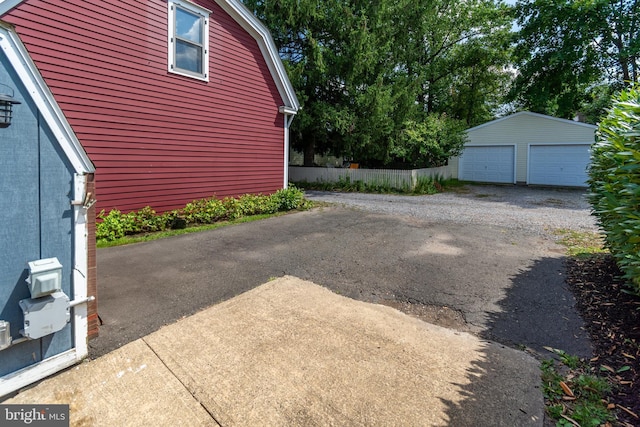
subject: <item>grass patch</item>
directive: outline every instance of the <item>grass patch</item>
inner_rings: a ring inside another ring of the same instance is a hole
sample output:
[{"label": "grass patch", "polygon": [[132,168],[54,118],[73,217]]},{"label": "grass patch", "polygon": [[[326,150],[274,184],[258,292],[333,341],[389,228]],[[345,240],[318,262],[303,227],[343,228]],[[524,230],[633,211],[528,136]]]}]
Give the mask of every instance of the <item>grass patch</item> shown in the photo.
[{"label": "grass patch", "polygon": [[575,356],[569,355],[562,350],[546,348],[556,355],[557,359],[544,360],[541,364],[541,375],[547,413],[552,418],[557,421],[556,426],[588,426],[597,427],[615,419],[614,414],[610,411],[616,406],[608,403],[607,396],[611,392],[611,387],[606,379],[598,376],[594,369],[583,360]]},{"label": "grass patch", "polygon": [[558,237],[558,242],[567,248],[567,254],[570,256],[582,256],[609,252],[604,246],[604,239],[601,233],[582,231],[578,231],[567,229],[556,229],[553,234]]}]

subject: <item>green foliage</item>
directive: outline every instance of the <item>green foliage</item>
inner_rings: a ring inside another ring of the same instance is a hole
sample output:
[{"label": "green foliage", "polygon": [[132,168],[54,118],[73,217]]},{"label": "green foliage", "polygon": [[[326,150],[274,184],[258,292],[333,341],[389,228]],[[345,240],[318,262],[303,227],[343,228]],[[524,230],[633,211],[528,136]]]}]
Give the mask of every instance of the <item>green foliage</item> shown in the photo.
[{"label": "green foliage", "polygon": [[369,182],[365,182],[360,180],[351,180],[349,176],[344,177],[340,177],[337,182],[325,182],[319,181],[311,183],[307,182],[299,182],[295,184],[306,189],[311,189],[325,191],[359,192],[366,193],[391,194],[406,194],[421,195],[434,194],[444,191],[445,186],[452,185],[456,185],[458,181],[448,180],[444,180],[437,176],[432,177],[422,176],[418,177],[413,189],[409,183],[405,183],[402,185],[393,185],[387,180]]},{"label": "green foliage", "polygon": [[[408,143],[405,131],[416,132],[417,125],[432,115],[446,114],[471,126],[494,117],[492,112],[500,103],[509,74],[505,70],[509,55],[510,8],[492,0],[467,0],[463,6],[446,0],[382,0],[373,2],[365,0],[282,0],[275,2],[259,0],[243,0],[244,4],[269,27],[302,107],[290,129],[292,147],[304,153],[304,165],[312,166],[315,152],[347,157],[367,166],[385,166],[399,161],[392,150]],[[432,157],[439,161],[447,150],[441,140],[421,144],[421,149],[407,149],[402,158],[405,162],[427,164]],[[423,153],[435,149],[435,154]]]},{"label": "green foliage", "polygon": [[162,231],[172,228],[180,228],[204,224],[212,224],[227,219],[233,220],[245,217],[299,209],[307,209],[311,207],[311,203],[304,198],[304,193],[293,185],[288,188],[279,190],[271,195],[260,195],[246,194],[236,198],[228,197],[220,200],[215,197],[191,201],[183,209],[166,212],[160,215],[148,206],[138,211],[134,211],[124,214],[115,208],[107,214],[102,210],[97,216],[96,237],[99,241],[114,241],[129,235]]},{"label": "green foliage", "polygon": [[466,126],[463,122],[450,118],[445,115],[430,114],[423,121],[408,121],[395,144],[390,148],[390,155],[394,158],[418,168],[436,167],[445,165],[448,159],[461,153],[467,139]]},{"label": "green foliage", "polygon": [[514,58],[519,74],[511,94],[513,99],[519,101],[522,107],[533,111],[571,119],[577,112],[586,110],[592,121],[602,110],[600,88],[593,92],[594,86],[619,89],[629,82],[637,82],[640,53],[639,33],[640,29],[640,9],[637,1],[617,0],[519,0],[516,9],[517,24],[521,27],[515,41]]},{"label": "green foliage", "polygon": [[271,196],[275,209],[285,211],[295,209],[306,205],[306,202],[304,198],[304,193],[296,187],[291,186],[288,188],[279,190]]},{"label": "green foliage", "polygon": [[100,239],[113,240],[123,237],[127,234],[131,234],[135,229],[132,218],[127,214],[122,214],[122,212],[116,209],[112,209],[106,216],[104,210],[99,213],[97,217],[99,221],[96,228],[96,237],[99,241]]},{"label": "green foliage", "polygon": [[589,375],[581,374],[574,381],[574,382],[582,394],[592,399],[598,399],[611,391],[611,385],[604,379],[593,375]]},{"label": "green foliage", "polygon": [[436,176],[436,177],[419,176],[416,181],[416,184],[411,193],[425,195],[431,194],[435,194],[444,190],[444,187],[442,183],[442,179]]},{"label": "green foliage", "polygon": [[209,224],[223,218],[226,213],[226,209],[222,202],[213,197],[205,199],[195,200],[189,203],[181,210],[180,215],[190,224]]},{"label": "green foliage", "polygon": [[589,199],[598,222],[605,234],[605,243],[627,279],[632,285],[636,293],[640,294],[640,88],[636,86],[619,94],[606,118],[600,123],[597,133],[597,141],[592,148],[592,159],[589,175],[589,182],[591,193]]},{"label": "green foliage", "polygon": [[584,361],[561,350],[546,348],[559,356],[559,361],[552,359],[541,361],[541,377],[547,412],[550,417],[557,421],[556,426],[573,426],[572,420],[582,426],[596,427],[614,419],[613,414],[607,409],[606,398],[611,389],[609,382],[604,378],[599,377],[593,373],[593,368],[589,367]]}]

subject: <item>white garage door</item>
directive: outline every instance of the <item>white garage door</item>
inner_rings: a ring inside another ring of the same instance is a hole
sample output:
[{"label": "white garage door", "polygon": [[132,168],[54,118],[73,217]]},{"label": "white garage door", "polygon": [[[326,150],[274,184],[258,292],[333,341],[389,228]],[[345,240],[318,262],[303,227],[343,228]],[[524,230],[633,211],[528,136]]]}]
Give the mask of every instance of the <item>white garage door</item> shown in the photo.
[{"label": "white garage door", "polygon": [[590,144],[578,144],[574,145],[530,145],[529,156],[528,183],[533,184],[567,186],[587,186],[586,182],[588,178],[587,168],[590,162]]},{"label": "white garage door", "polygon": [[465,148],[460,158],[459,167],[459,179],[467,181],[489,182],[500,183],[515,183],[515,146],[505,145],[500,146],[469,146]]}]

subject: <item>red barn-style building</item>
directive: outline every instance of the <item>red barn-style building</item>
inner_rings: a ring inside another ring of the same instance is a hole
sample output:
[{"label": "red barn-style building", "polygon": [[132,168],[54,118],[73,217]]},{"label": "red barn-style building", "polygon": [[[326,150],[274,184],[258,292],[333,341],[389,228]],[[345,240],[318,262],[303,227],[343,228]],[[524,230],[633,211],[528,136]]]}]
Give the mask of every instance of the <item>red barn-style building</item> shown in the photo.
[{"label": "red barn-style building", "polygon": [[149,206],[159,211],[175,209],[197,198],[232,196],[248,193],[270,193],[287,186],[288,127],[299,105],[269,32],[238,0],[138,0],[134,1],[38,0],[0,0],[0,20],[11,25],[28,52],[30,64],[41,74],[52,98],[64,115],[65,124],[80,143],[95,166],[97,209],[130,211]]}]

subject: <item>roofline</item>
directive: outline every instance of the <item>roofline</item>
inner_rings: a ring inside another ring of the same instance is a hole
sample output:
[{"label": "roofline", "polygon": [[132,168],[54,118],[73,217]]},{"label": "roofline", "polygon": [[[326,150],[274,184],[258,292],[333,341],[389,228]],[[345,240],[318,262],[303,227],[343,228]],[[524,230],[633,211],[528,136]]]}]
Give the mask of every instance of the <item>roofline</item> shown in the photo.
[{"label": "roofline", "polygon": [[564,119],[560,118],[532,112],[528,111],[522,111],[513,114],[490,121],[466,130],[468,132],[476,130],[484,127],[490,125],[512,118],[521,115],[528,115],[541,118],[558,121],[566,124],[570,124],[578,126],[586,127],[590,128],[594,130],[598,128],[598,126],[572,120]]},{"label": "roofline", "polygon": [[0,16],[7,12],[16,6],[24,0],[0,0]]},{"label": "roofline", "polygon": [[[95,173],[95,168],[76,136],[50,91],[29,55],[26,48],[22,43],[11,25],[0,21],[0,49],[4,52],[12,66],[21,80],[42,116],[51,129],[55,137],[77,173]],[[17,3],[17,1],[9,0],[9,3]],[[5,1],[0,7],[4,5]]]},{"label": "roofline", "polygon": [[[300,105],[292,85],[282,62],[280,58],[278,50],[268,29],[248,8],[238,0],[214,0],[221,7],[256,40],[273,78],[280,95],[283,99],[286,108],[294,114],[300,109]],[[25,0],[0,0],[0,17],[18,5]]]},{"label": "roofline", "polygon": [[218,4],[242,26],[247,31],[252,35],[257,42],[270,70],[280,94],[282,96],[285,106],[290,114],[294,114],[300,109],[300,105],[292,85],[279,55],[278,49],[274,42],[270,32],[264,24],[243,4],[238,0],[215,0]]}]

